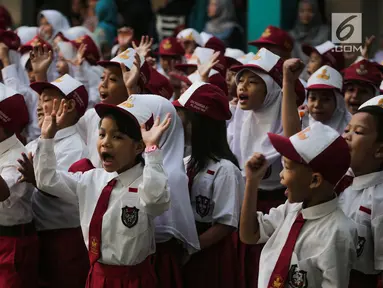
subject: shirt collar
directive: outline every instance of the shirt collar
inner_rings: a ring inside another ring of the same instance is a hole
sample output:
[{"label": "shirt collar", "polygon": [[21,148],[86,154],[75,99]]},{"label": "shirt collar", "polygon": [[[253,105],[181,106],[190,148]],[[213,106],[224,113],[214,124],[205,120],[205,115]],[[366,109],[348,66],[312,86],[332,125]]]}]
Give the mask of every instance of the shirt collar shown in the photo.
[{"label": "shirt collar", "polygon": [[6,152],[12,148],[14,146],[20,142],[16,136],[15,134],[5,140],[1,142],[0,143],[0,155],[4,154]]},{"label": "shirt collar", "polygon": [[352,187],[351,185],[352,190],[362,190],[372,186],[375,186],[383,183],[383,171],[379,171],[379,172],[370,173],[368,174],[356,177],[353,180]]},{"label": "shirt collar", "polygon": [[76,126],[74,125],[58,130],[54,138],[55,141],[61,140],[70,136],[71,136],[77,132],[76,127]]},{"label": "shirt collar", "polygon": [[337,197],[333,197],[335,198],[331,200],[321,204],[313,206],[308,208],[302,209],[302,215],[304,219],[311,220],[322,218],[336,210],[338,201]]},{"label": "shirt collar", "polygon": [[138,178],[142,175],[143,171],[143,165],[140,163],[133,167],[120,174],[119,174],[117,178],[120,180],[124,187],[128,187]]}]

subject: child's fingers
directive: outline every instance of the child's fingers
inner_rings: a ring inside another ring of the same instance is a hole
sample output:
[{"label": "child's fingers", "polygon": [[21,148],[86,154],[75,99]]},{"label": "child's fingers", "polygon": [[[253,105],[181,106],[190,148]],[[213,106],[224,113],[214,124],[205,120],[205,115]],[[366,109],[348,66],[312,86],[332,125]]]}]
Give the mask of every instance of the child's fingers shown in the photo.
[{"label": "child's fingers", "polygon": [[121,63],[120,62],[120,66],[123,74],[127,72],[127,70],[125,64]]},{"label": "child's fingers", "polygon": [[154,127],[159,125],[160,123],[160,118],[158,115],[155,119],[153,126],[154,126]]}]

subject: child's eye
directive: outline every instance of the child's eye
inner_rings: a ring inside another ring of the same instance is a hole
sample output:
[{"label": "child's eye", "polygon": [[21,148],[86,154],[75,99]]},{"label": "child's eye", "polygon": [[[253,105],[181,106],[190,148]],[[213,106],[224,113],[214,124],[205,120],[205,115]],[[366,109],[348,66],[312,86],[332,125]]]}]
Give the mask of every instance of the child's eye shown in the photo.
[{"label": "child's eye", "polygon": [[104,138],[105,136],[105,134],[103,133],[99,133],[99,138]]},{"label": "child's eye", "polygon": [[363,135],[365,134],[361,131],[355,131],[355,134],[359,135]]},{"label": "child's eye", "polygon": [[117,135],[116,135],[112,137],[115,139],[120,140],[123,138],[121,136]]}]

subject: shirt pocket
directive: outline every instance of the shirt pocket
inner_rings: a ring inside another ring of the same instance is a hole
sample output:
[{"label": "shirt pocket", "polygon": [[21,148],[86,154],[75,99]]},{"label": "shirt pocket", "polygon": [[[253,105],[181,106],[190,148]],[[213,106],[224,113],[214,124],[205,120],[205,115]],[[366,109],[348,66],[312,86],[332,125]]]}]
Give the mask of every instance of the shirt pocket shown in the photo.
[{"label": "shirt pocket", "polygon": [[137,237],[142,234],[146,232],[149,228],[149,215],[143,211],[139,203],[139,198],[136,196],[130,197],[125,196],[124,198],[120,200],[120,207],[117,222],[118,220],[117,233],[132,238]]},{"label": "shirt pocket", "polygon": [[300,287],[315,287],[315,276],[312,271],[310,263],[312,262],[309,260],[300,260],[302,261],[292,260],[297,257],[293,255],[290,267],[289,270],[287,282],[288,283],[287,287],[291,288]]},{"label": "shirt pocket", "polygon": [[197,185],[194,190],[194,186],[193,188],[192,202],[194,202],[195,211],[201,219],[211,220],[211,217],[213,213],[214,207],[213,191],[214,189],[213,182],[214,184],[214,173],[213,175],[206,173],[198,179]]}]

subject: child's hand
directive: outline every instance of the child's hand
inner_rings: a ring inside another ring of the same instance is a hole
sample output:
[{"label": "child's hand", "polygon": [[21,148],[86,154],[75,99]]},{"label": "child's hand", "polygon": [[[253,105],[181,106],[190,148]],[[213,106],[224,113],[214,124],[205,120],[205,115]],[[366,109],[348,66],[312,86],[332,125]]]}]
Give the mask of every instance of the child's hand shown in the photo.
[{"label": "child's hand", "polygon": [[53,60],[53,56],[52,51],[48,51],[48,47],[46,46],[42,47],[40,46],[36,46],[38,47],[33,47],[33,49],[30,53],[30,57],[31,63],[34,73],[39,74],[46,74],[50,65],[51,64]]},{"label": "child's hand", "polygon": [[200,76],[202,81],[207,82],[209,77],[209,74],[211,70],[215,65],[219,63],[219,60],[217,60],[220,54],[218,51],[214,53],[211,58],[207,63],[201,64],[199,59],[197,60],[198,62],[198,72]]},{"label": "child's hand", "polygon": [[299,77],[303,70],[305,66],[303,62],[299,59],[297,58],[293,58],[285,61],[283,65],[283,78],[294,84],[297,79],[299,79]]},{"label": "child's hand", "polygon": [[361,56],[366,59],[368,60],[369,58],[369,53],[371,44],[373,43],[376,37],[374,36],[376,35],[371,35],[373,36],[367,37],[365,38],[365,42],[363,46],[363,48],[361,52]]},{"label": "child's hand", "polygon": [[87,46],[86,44],[82,43],[77,51],[76,58],[74,64],[76,66],[81,66],[83,62],[85,59],[84,55],[85,55],[86,50]]},{"label": "child's hand", "polygon": [[123,63],[120,63],[121,71],[122,69],[123,79],[125,86],[128,90],[133,89],[137,84],[140,77],[140,73],[141,61],[139,53],[135,53],[134,57],[135,59],[132,67],[129,72],[126,67]]},{"label": "child's hand", "polygon": [[[54,107],[51,113],[50,114],[47,110],[45,106],[44,109],[44,118],[41,129],[41,138],[46,139],[53,139],[60,128],[59,128],[63,123],[68,114],[68,106],[65,100],[63,98],[60,103],[60,105],[57,99],[54,99],[53,106]],[[58,105],[59,104],[59,107],[57,107]]]},{"label": "child's hand", "polygon": [[132,44],[132,45],[136,52],[143,57],[146,57],[149,52],[151,51],[151,47],[153,43],[153,38],[149,38],[149,36],[142,36],[139,46],[137,47],[133,41]]},{"label": "child's hand", "polygon": [[8,66],[10,64],[9,61],[9,48],[4,43],[0,42],[0,60],[3,64],[4,67]]},{"label": "child's hand", "polygon": [[22,175],[22,177],[17,181],[20,183],[24,182],[31,183],[34,187],[38,187],[36,186],[36,182],[33,164],[33,157],[31,151],[30,153],[29,151],[28,156],[24,153],[21,154],[23,159],[19,159],[17,160],[21,166],[17,168],[19,169],[18,170]]},{"label": "child's hand", "polygon": [[252,157],[247,162],[245,167],[246,177],[248,179],[260,180],[264,177],[269,165],[267,161],[263,155],[259,153],[254,153]]},{"label": "child's hand", "polygon": [[169,127],[171,122],[170,113],[168,113],[162,123],[160,123],[160,118],[158,117],[157,116],[151,129],[149,130],[146,129],[145,124],[141,124],[141,132],[143,140],[146,146],[147,147],[155,145],[159,146],[158,145],[162,135]]}]

